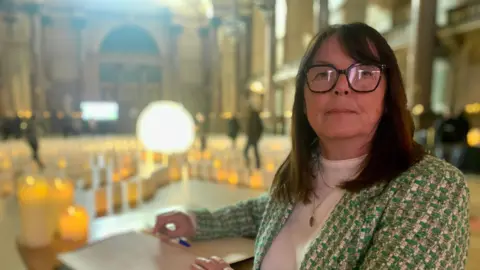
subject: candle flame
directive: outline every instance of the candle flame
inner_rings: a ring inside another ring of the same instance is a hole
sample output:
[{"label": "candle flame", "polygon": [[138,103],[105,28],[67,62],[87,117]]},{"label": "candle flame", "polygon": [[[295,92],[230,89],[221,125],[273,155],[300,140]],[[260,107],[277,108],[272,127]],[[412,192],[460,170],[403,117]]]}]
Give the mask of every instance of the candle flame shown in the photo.
[{"label": "candle flame", "polygon": [[55,188],[60,189],[64,187],[65,185],[64,181],[60,178],[55,178],[54,180],[54,184]]},{"label": "candle flame", "polygon": [[74,206],[69,206],[67,209],[68,214],[71,216],[72,216],[76,214],[76,210]]},{"label": "candle flame", "polygon": [[34,185],[35,183],[35,179],[31,176],[27,176],[26,180],[25,180],[28,186],[29,185]]},{"label": "candle flame", "polygon": [[61,169],[63,169],[67,167],[67,161],[64,159],[62,159],[58,161],[58,167]]}]

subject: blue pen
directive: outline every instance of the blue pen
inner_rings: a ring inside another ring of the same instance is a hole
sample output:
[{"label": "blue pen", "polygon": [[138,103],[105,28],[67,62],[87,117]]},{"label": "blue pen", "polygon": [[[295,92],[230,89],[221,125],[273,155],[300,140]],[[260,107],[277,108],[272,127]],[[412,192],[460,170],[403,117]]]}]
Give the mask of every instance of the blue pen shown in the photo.
[{"label": "blue pen", "polygon": [[178,244],[185,246],[186,247],[190,247],[191,246],[187,241],[180,238],[178,242],[180,243]]}]

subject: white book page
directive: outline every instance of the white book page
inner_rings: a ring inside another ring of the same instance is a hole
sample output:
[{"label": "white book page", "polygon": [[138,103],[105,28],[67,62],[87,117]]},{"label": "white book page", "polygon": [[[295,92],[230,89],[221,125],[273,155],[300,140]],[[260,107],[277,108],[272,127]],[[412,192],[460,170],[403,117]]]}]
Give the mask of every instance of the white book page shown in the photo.
[{"label": "white book page", "polygon": [[59,255],[59,260],[69,267],[75,270],[130,270],[134,269],[145,270],[189,270],[196,257],[197,256],[179,247],[163,243],[156,237],[146,234],[134,232],[118,235],[93,244],[77,251],[66,253]]}]

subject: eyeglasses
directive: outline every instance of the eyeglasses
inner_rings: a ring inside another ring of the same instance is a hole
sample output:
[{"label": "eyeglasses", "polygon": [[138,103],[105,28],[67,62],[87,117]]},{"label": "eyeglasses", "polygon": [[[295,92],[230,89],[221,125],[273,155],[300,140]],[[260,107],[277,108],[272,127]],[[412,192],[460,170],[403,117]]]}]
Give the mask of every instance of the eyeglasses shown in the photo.
[{"label": "eyeglasses", "polygon": [[375,91],[381,80],[383,72],[386,66],[384,65],[370,65],[355,63],[348,67],[347,69],[341,70],[330,64],[322,64],[309,66],[305,71],[305,74],[308,86],[311,91],[315,93],[326,93],[332,90],[335,86],[341,74],[345,74],[349,86],[353,91],[361,93],[367,93]]}]

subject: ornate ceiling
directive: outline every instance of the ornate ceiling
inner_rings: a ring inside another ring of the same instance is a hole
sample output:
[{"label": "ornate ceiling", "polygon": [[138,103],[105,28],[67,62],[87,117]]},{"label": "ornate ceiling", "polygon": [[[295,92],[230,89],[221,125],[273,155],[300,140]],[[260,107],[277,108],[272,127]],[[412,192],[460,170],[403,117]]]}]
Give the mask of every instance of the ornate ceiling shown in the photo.
[{"label": "ornate ceiling", "polygon": [[18,3],[41,3],[50,6],[56,6],[63,7],[70,6],[108,10],[108,9],[113,10],[126,9],[139,10],[152,9],[152,6],[165,7],[169,7],[177,15],[189,17],[211,17],[220,13],[228,13],[234,6],[234,2],[237,1],[237,6],[241,9],[252,4],[255,0],[6,0]]},{"label": "ornate ceiling", "polygon": [[253,2],[257,2],[260,0],[7,0],[18,4],[29,3],[39,3],[44,4],[45,9],[54,12],[58,10],[82,10],[111,11],[124,11],[126,10],[134,12],[151,12],[155,10],[155,7],[167,7],[175,14],[174,18],[178,23],[196,25],[201,24],[214,16],[227,17],[233,14],[236,7],[240,14],[250,13]]}]

